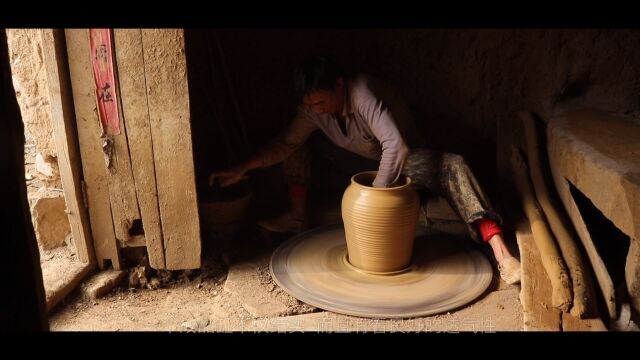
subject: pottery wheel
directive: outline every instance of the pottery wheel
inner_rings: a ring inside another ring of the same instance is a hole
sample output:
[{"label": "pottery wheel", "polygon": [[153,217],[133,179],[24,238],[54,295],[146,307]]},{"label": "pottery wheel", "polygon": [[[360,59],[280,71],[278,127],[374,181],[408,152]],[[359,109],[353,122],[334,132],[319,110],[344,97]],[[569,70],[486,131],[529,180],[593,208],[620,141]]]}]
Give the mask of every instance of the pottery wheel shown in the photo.
[{"label": "pottery wheel", "polygon": [[290,239],[275,250],[270,261],[271,275],[277,284],[295,298],[313,306],[333,312],[363,317],[380,318],[407,318],[435,314],[461,307],[480,296],[489,286],[493,275],[491,265],[483,254],[471,248],[469,239],[459,239],[440,233],[428,233],[426,228],[418,226],[412,264],[405,272],[392,275],[377,275],[360,271],[347,262],[347,249],[343,224],[324,227],[305,232]]}]

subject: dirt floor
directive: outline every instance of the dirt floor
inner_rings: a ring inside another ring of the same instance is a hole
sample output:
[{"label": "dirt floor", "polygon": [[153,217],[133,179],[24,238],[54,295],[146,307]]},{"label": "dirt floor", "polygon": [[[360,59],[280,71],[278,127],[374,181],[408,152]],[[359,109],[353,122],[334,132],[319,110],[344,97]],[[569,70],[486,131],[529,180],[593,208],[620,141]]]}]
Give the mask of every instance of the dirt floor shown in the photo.
[{"label": "dirt floor", "polygon": [[[250,332],[261,331],[284,332],[298,331],[319,332],[343,332],[374,331],[378,332],[441,331],[453,332],[464,331],[483,332],[506,331],[519,331],[523,329],[523,316],[519,296],[520,286],[510,286],[501,281],[496,269],[490,287],[480,298],[463,308],[435,316],[398,320],[381,320],[360,318],[332,313],[298,301],[276,285],[269,272],[269,260],[274,249],[286,240],[286,236],[267,236],[254,225],[242,226],[234,241],[203,237],[203,260],[201,269],[185,271],[156,271],[145,265],[144,251],[124,253],[125,265],[141,264],[130,268],[127,279],[118,287],[103,297],[92,301],[79,290],[72,294],[51,312],[50,325],[52,331],[145,331]],[[316,196],[312,200],[311,222],[317,225],[337,223],[341,220],[339,195],[329,196]],[[431,228],[461,236],[468,236],[464,225],[460,222],[440,220],[430,222]],[[492,259],[490,247],[480,248]],[[437,216],[440,209],[435,205],[432,213]]]},{"label": "dirt floor", "polygon": [[[383,320],[359,318],[331,313],[303,303],[287,294],[274,283],[269,273],[268,261],[273,250],[283,239],[277,239],[268,247],[257,231],[227,249],[204,244],[204,256],[202,269],[195,271],[154,272],[142,289],[139,283],[135,287],[121,286],[102,298],[94,300],[84,298],[79,292],[73,295],[54,311],[49,319],[52,331],[193,331],[216,332],[270,331],[277,332],[305,331],[314,332],[356,332],[361,331],[394,332],[432,331],[445,332],[471,331],[476,332],[519,331],[523,329],[522,310],[519,299],[519,286],[509,286],[501,281],[496,271],[490,288],[476,301],[461,309],[434,316],[400,320]],[[461,231],[459,224],[443,224],[443,227]]]}]

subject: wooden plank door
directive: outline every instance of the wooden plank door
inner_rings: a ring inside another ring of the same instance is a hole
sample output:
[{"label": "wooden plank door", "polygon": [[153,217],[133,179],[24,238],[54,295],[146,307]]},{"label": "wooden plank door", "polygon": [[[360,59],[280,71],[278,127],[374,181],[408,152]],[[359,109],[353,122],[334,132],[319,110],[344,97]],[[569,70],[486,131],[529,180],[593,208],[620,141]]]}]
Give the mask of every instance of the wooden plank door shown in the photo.
[{"label": "wooden plank door", "polygon": [[177,29],[141,29],[113,30],[113,58],[115,65],[117,98],[119,102],[119,134],[103,135],[96,103],[96,84],[92,71],[88,29],[83,29],[66,30],[67,46],[82,159],[91,224],[98,264],[102,269],[110,263],[117,269],[121,266],[119,249],[131,246],[147,246],[150,264],[153,268],[174,270],[200,268],[201,245],[191,137],[190,117],[183,30]]}]

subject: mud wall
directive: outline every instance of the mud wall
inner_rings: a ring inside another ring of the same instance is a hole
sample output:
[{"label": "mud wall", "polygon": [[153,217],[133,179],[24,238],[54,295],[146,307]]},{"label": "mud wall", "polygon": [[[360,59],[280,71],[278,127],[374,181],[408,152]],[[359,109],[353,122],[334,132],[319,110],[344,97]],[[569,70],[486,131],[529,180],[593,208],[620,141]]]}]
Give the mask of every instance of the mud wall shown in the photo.
[{"label": "mud wall", "polygon": [[545,121],[555,113],[569,107],[591,107],[624,113],[635,112],[640,104],[639,92],[640,30],[550,29],[532,30],[522,29],[444,30],[432,29],[427,30],[380,30],[355,32],[355,46],[356,62],[360,68],[398,82],[413,109],[431,146],[461,153],[467,158],[489,192],[499,191],[502,182],[495,178],[496,172],[508,176],[509,170],[505,168],[505,145],[512,141],[518,143],[521,138],[515,116],[516,111],[525,109],[535,112]]},{"label": "mud wall", "polygon": [[640,31],[621,29],[404,29],[378,29],[374,30],[226,30],[219,33],[227,61],[253,145],[262,145],[280,129],[292,114],[290,70],[298,60],[312,53],[324,53],[333,57],[348,70],[358,70],[378,76],[399,87],[414,112],[418,125],[431,147],[461,153],[466,157],[489,192],[495,192],[496,172],[503,150],[497,148],[498,136],[511,137],[509,131],[500,135],[499,125],[515,123],[515,111],[526,109],[536,112],[545,120],[561,108],[585,106],[626,113],[638,110],[640,83]]},{"label": "mud wall", "polygon": [[48,84],[42,51],[40,29],[6,29],[13,83],[20,108],[22,118],[26,128],[27,138],[27,144],[32,141],[43,155],[56,157],[57,154],[52,134],[51,116],[49,104]]}]

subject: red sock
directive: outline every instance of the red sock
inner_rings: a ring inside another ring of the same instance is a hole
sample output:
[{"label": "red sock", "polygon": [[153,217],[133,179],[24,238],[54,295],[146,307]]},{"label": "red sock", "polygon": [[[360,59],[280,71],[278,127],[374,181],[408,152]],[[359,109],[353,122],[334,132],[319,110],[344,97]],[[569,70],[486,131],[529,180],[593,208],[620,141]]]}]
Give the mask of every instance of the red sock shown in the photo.
[{"label": "red sock", "polygon": [[291,197],[302,197],[306,195],[307,190],[307,186],[298,184],[290,184],[289,190],[290,192]]},{"label": "red sock", "polygon": [[498,224],[494,221],[486,218],[475,220],[474,224],[477,226],[482,237],[485,242],[488,242],[494,235],[502,233],[502,230]]}]

